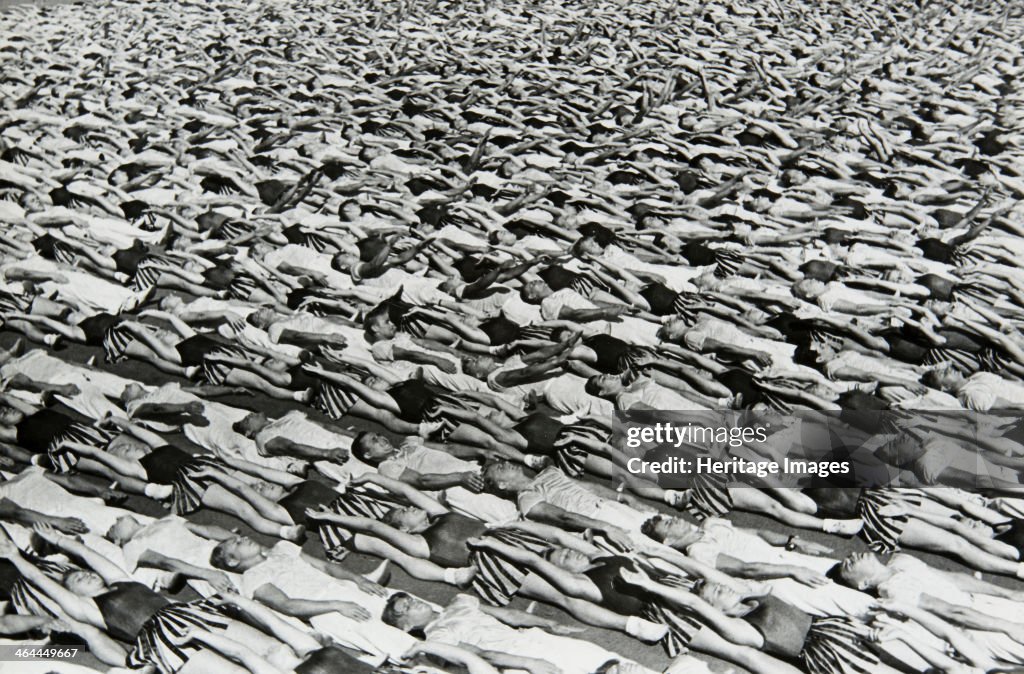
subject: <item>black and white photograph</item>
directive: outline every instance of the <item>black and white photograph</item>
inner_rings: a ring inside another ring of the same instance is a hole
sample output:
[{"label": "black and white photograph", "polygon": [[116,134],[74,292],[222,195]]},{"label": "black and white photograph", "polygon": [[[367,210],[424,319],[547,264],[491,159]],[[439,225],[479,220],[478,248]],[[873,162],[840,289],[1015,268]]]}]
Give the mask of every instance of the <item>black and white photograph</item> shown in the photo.
[{"label": "black and white photograph", "polygon": [[1024,87],[1024,0],[0,0],[0,674],[987,674],[1024,672]]}]

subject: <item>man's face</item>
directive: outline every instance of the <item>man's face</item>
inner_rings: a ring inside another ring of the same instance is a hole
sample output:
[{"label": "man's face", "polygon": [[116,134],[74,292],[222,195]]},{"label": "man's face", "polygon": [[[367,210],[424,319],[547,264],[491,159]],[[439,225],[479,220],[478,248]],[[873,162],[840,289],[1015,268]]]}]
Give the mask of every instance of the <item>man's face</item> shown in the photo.
[{"label": "man's face", "polygon": [[269,421],[268,417],[262,412],[253,412],[243,419],[240,425],[239,432],[244,436],[250,439],[256,435]]},{"label": "man's face", "polygon": [[379,339],[385,340],[394,338],[397,333],[397,328],[391,320],[384,315],[375,321],[371,326],[371,331],[374,336]]},{"label": "man's face", "polygon": [[17,424],[22,420],[23,416],[17,409],[5,406],[0,408],[0,425],[9,426],[13,426]]},{"label": "man's face", "polygon": [[123,545],[130,540],[141,527],[137,520],[130,516],[123,516],[118,518],[108,531],[106,535],[107,539],[118,545]]},{"label": "man's face", "polygon": [[483,473],[484,480],[489,488],[504,491],[508,490],[510,484],[517,478],[523,475],[522,471],[515,464],[499,463],[486,468]]},{"label": "man's face", "polygon": [[523,297],[524,301],[531,303],[539,303],[550,293],[550,289],[543,280],[535,280],[526,284],[524,288]]},{"label": "man's face", "polygon": [[397,599],[394,605],[394,609],[399,618],[399,626],[406,631],[423,628],[430,622],[433,616],[433,611],[429,604],[418,598],[410,596],[407,596]]},{"label": "man's face", "polygon": [[464,371],[474,377],[481,379],[486,379],[489,374],[496,368],[496,361],[488,356],[474,356],[466,359],[463,364]]},{"label": "man's face", "polygon": [[366,449],[367,457],[372,460],[383,460],[391,456],[394,452],[394,448],[390,441],[384,435],[373,433],[366,438]]},{"label": "man's face", "polygon": [[226,542],[224,548],[228,562],[232,566],[241,566],[250,561],[258,557],[262,551],[262,547],[250,538],[243,536],[238,536]]}]

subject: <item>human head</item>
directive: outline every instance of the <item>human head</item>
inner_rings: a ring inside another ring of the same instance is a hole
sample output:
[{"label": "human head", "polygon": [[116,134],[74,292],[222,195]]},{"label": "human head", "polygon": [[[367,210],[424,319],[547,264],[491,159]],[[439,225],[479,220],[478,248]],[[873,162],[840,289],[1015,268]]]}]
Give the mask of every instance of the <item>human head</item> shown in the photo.
[{"label": "human head", "polygon": [[672,317],[667,319],[657,331],[657,336],[659,340],[667,342],[677,342],[684,337],[689,327],[683,319],[678,317]]},{"label": "human head", "polygon": [[603,248],[594,236],[583,236],[574,243],[571,250],[574,255],[582,257],[585,256],[598,256],[602,254]]},{"label": "human head", "polygon": [[791,291],[794,296],[804,300],[811,301],[821,295],[827,290],[826,284],[818,280],[810,278],[805,278],[793,284]]},{"label": "human head", "polygon": [[22,412],[12,407],[5,405],[0,405],[0,423],[4,426],[15,426],[23,420],[25,416]]},{"label": "human head", "polygon": [[442,282],[438,287],[440,291],[453,296],[463,284],[463,282],[456,278],[450,278]]},{"label": "human head", "polygon": [[579,574],[586,570],[591,564],[591,559],[585,554],[575,549],[558,546],[555,546],[548,550],[545,556],[549,562],[560,568],[573,573]]},{"label": "human head", "polygon": [[368,341],[373,342],[382,341],[394,338],[398,331],[396,326],[391,320],[387,311],[374,311],[367,315],[364,321],[364,328],[367,334]]},{"label": "human head", "polygon": [[493,245],[502,245],[511,246],[516,244],[517,239],[514,233],[506,229],[498,229],[489,233],[488,238],[489,243]]},{"label": "human head", "polygon": [[351,455],[363,462],[375,466],[395,454],[395,448],[389,439],[382,434],[370,431],[363,431],[356,436],[351,445]]},{"label": "human head", "polygon": [[586,393],[593,396],[607,399],[612,398],[622,392],[625,386],[621,376],[613,374],[598,374],[590,377],[585,384],[584,389]]},{"label": "human head", "polygon": [[358,219],[362,214],[362,208],[356,200],[350,199],[340,203],[338,210],[338,216],[343,221],[352,221]]},{"label": "human head", "polygon": [[173,293],[164,296],[159,302],[158,306],[163,311],[172,313],[184,304],[184,300],[179,296]]},{"label": "human head", "polygon": [[211,566],[221,570],[242,573],[261,561],[263,549],[258,543],[245,536],[236,536],[218,544],[211,553],[210,562]]},{"label": "human head", "polygon": [[151,447],[138,439],[126,434],[120,434],[109,441],[105,450],[111,455],[130,460],[139,460],[147,455],[152,451]]},{"label": "human head", "polygon": [[412,506],[403,506],[393,508],[383,515],[382,521],[393,528],[408,533],[419,533],[427,529],[430,525],[429,517],[427,512],[420,508]]},{"label": "human head", "polygon": [[108,530],[105,535],[106,539],[120,546],[122,546],[133,538],[133,536],[144,526],[131,515],[125,515],[116,519],[114,523]]},{"label": "human head", "polygon": [[641,526],[641,533],[654,540],[676,548],[685,548],[691,543],[695,542],[702,536],[699,528],[680,518],[664,515],[655,515],[644,522]]},{"label": "human head", "polygon": [[406,632],[423,629],[433,618],[434,612],[430,605],[423,600],[403,592],[397,592],[389,598],[381,616],[382,622]]},{"label": "human head", "polygon": [[874,589],[889,576],[888,571],[877,554],[870,552],[858,552],[850,555],[840,563],[838,573],[838,580],[850,587],[862,591]]},{"label": "human head", "polygon": [[744,599],[743,595],[729,587],[714,582],[698,581],[694,587],[695,593],[703,600],[723,613],[733,617],[741,616],[745,612]]},{"label": "human head", "polygon": [[[899,432],[874,453],[877,458],[889,465],[897,467],[906,467],[922,457],[928,450],[928,445],[909,432]],[[942,452],[942,448],[936,447],[935,452]]]},{"label": "human head", "polygon": [[249,314],[246,319],[246,322],[255,327],[261,329],[267,329],[273,323],[276,318],[276,312],[272,309],[267,307],[263,307]]},{"label": "human head", "polygon": [[956,390],[959,385],[963,383],[964,377],[952,364],[946,363],[924,373],[921,378],[921,382],[928,387],[948,393]]},{"label": "human head", "polygon": [[251,439],[271,422],[269,418],[264,412],[255,411],[250,413],[245,417],[239,421],[233,424],[232,429],[237,433]]},{"label": "human head", "polygon": [[338,253],[332,257],[330,265],[333,270],[344,273],[348,273],[359,264],[360,261],[358,256],[344,253]]},{"label": "human head", "polygon": [[497,368],[498,364],[494,358],[488,355],[472,355],[462,358],[462,369],[464,373],[482,380],[486,380],[489,374]]},{"label": "human head", "polygon": [[526,475],[521,465],[506,461],[498,461],[484,467],[481,474],[488,490],[498,494],[513,494],[518,492],[520,484],[526,479]]},{"label": "human head", "polygon": [[527,303],[532,304],[538,304],[552,294],[552,290],[545,281],[539,279],[535,279],[524,284],[521,289],[520,294],[522,300]]},{"label": "human head", "polygon": [[251,245],[249,251],[249,257],[254,259],[261,260],[268,254],[274,250],[274,247],[267,243],[261,241]]},{"label": "human head", "polygon": [[108,588],[100,575],[92,571],[79,569],[73,569],[66,572],[62,578],[62,585],[68,590],[80,597],[94,597],[104,592]]}]

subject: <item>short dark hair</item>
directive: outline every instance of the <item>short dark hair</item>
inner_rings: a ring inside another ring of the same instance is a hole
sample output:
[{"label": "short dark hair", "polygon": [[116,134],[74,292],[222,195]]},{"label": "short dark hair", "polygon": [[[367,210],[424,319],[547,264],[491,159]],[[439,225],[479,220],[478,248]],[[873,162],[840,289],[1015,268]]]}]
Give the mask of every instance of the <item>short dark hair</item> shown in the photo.
[{"label": "short dark hair", "polygon": [[360,431],[353,440],[350,450],[352,456],[365,463],[372,463],[372,459],[368,456],[369,450],[369,441],[372,435],[371,431]]},{"label": "short dark hair", "polygon": [[598,377],[601,375],[594,375],[587,379],[584,385],[584,391],[589,395],[596,397],[604,397],[598,383]]},{"label": "short dark hair", "polygon": [[209,563],[215,568],[223,570],[230,570],[228,563],[227,543],[230,541],[221,541],[211,552]]},{"label": "short dark hair", "polygon": [[401,617],[397,611],[396,606],[398,601],[402,599],[408,599],[412,597],[406,592],[397,592],[388,599],[381,616],[381,621],[390,626],[401,629],[399,622]]},{"label": "short dark hair", "polygon": [[651,517],[644,521],[641,525],[640,530],[643,535],[659,542],[663,541],[657,536],[656,527],[664,520],[663,516],[659,514]]}]

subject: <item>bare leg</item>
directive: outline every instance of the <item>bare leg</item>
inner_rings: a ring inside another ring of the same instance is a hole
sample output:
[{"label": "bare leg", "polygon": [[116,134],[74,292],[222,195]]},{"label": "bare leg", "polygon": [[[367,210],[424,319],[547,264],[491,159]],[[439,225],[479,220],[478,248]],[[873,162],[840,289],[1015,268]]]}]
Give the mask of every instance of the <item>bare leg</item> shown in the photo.
[{"label": "bare leg", "polygon": [[47,333],[41,330],[35,324],[22,320],[8,320],[2,323],[3,327],[16,331],[24,335],[34,342],[40,343],[44,343],[47,337]]},{"label": "bare leg", "polygon": [[953,555],[974,569],[1013,576],[1018,574],[1019,562],[1001,558],[984,551],[957,535],[917,519],[910,519],[905,526],[899,538],[899,543],[907,547],[916,548]]},{"label": "bare leg", "polygon": [[238,369],[232,369],[225,378],[225,383],[232,386],[240,386],[262,392],[272,397],[284,400],[300,400],[305,392],[299,392],[273,385],[261,377],[253,373]]},{"label": "bare leg", "polygon": [[186,369],[176,361],[168,361],[142,343],[136,341],[128,344],[125,348],[125,355],[150,364],[162,371],[182,377],[187,377]]},{"label": "bare leg", "polygon": [[[281,537],[283,527],[281,523],[270,520],[262,516],[249,504],[220,485],[215,484],[208,487],[202,497],[201,502],[205,507],[232,515],[243,521],[257,531],[270,536]],[[303,535],[302,530],[297,530],[297,535]]]},{"label": "bare leg", "polygon": [[802,513],[809,514],[815,514],[817,511],[817,505],[810,497],[804,494],[797,489],[789,488],[770,488],[766,490],[778,500],[791,510]]},{"label": "bare leg", "polygon": [[[778,501],[757,489],[743,488],[729,489],[735,509],[764,515],[791,526],[812,530],[825,531],[825,520],[813,515],[791,510]],[[835,533],[843,533],[850,535],[857,533],[861,524],[859,520],[846,520],[850,529]]]},{"label": "bare leg", "polygon": [[346,413],[360,418],[377,422],[391,431],[399,434],[408,435],[416,435],[419,429],[417,425],[400,419],[396,416],[385,410],[381,410],[362,400],[358,400]]},{"label": "bare leg", "polygon": [[524,455],[518,450],[511,446],[504,444],[485,432],[467,423],[463,423],[456,427],[449,437],[452,441],[476,446],[498,452],[512,460],[521,463],[525,461]]},{"label": "bare leg", "polygon": [[445,582],[445,569],[430,561],[410,556],[384,541],[362,534],[356,533],[352,542],[357,551],[376,556],[391,561],[411,576],[421,580],[439,582]]},{"label": "bare leg", "polygon": [[587,601],[565,595],[541,577],[535,573],[531,573],[525,580],[517,595],[537,600],[561,608],[580,621],[593,626],[620,631],[625,631],[628,617],[613,612]]},{"label": "bare leg", "polygon": [[727,641],[710,627],[704,627],[694,635],[689,644],[690,648],[737,664],[752,672],[757,672],[761,674],[799,674],[799,670],[788,664],[750,647],[737,645]]},{"label": "bare leg", "polygon": [[62,318],[71,308],[67,305],[40,297],[36,297],[32,302],[30,308],[30,312],[35,315],[44,316],[52,318]]}]

